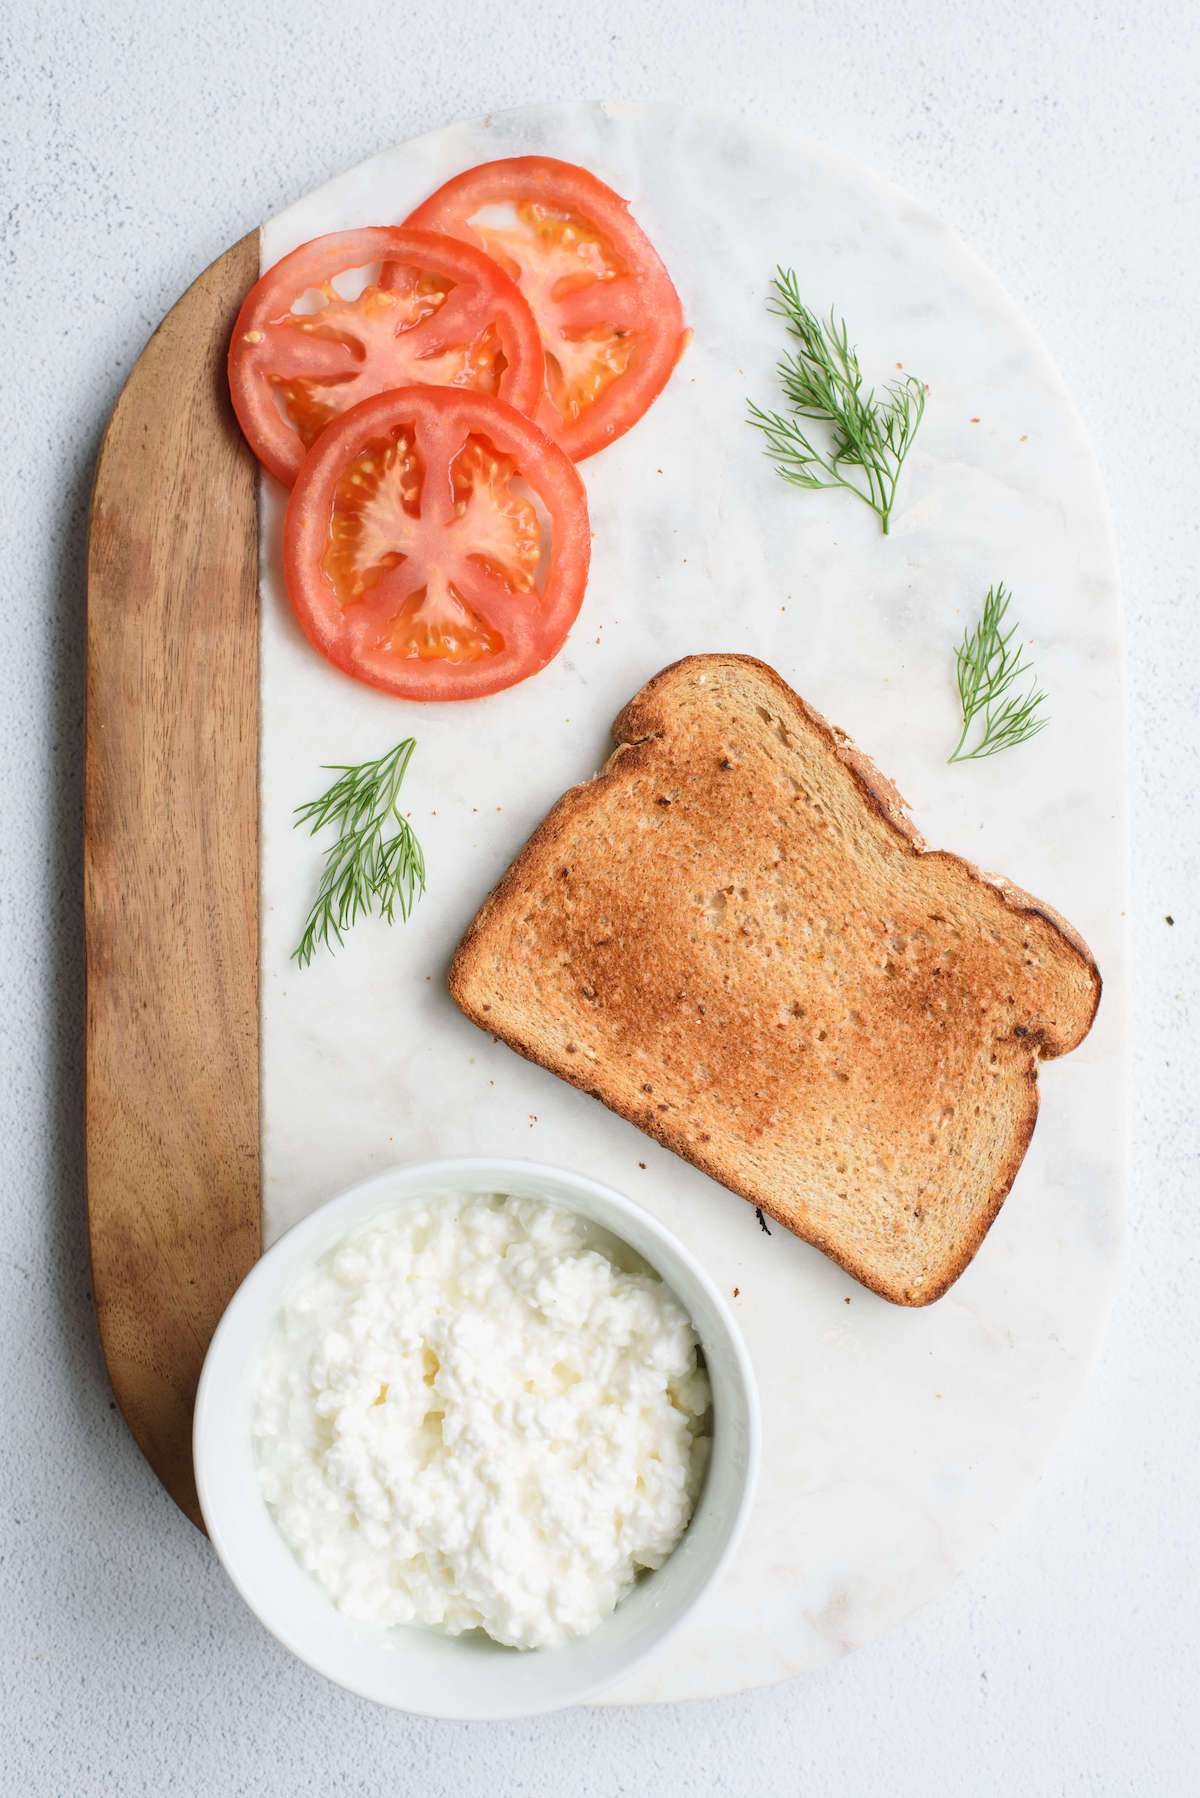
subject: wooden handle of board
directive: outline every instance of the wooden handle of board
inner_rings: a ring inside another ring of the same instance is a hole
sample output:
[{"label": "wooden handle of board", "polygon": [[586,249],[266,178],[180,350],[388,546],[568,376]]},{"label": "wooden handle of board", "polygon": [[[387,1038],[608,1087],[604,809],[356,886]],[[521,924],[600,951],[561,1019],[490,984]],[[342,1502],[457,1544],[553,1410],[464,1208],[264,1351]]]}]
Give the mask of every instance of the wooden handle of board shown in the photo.
[{"label": "wooden handle of board", "polygon": [[93,495],[88,555],[85,877],[87,972],[87,1185],[94,1288],[102,1342],[117,1401],[149,1463],[185,1513],[200,1526],[190,1444],[193,1400],[203,1356],[224,1306],[261,1250],[258,962],[258,619],[255,466],[232,417],[225,379],[225,352],[238,304],[258,274],[258,233],[249,234],[212,265],[179,300],[146,346],[120,396],[101,446]]}]

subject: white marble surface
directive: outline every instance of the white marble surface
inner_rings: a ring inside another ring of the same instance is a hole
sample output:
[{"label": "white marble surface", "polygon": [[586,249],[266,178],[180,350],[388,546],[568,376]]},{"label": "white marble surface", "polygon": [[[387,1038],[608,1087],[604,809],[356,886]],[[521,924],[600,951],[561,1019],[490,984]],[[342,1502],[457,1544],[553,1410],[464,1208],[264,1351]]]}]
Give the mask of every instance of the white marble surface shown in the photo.
[{"label": "white marble surface", "polygon": [[[1117,0],[1019,0],[991,12],[947,0],[895,0],[887,8],[659,0],[581,12],[540,0],[511,11],[498,41],[493,10],[462,0],[453,32],[435,0],[393,8],[192,0],[186,11],[108,0],[70,15],[39,0],[10,0],[0,30],[0,229],[10,346],[1,452],[6,542],[0,580],[7,653],[0,665],[0,1644],[4,1798],[292,1798],[296,1792],[418,1797],[841,1794],[1182,1798],[1195,1787],[1200,1381],[1194,1298],[1200,1251],[1194,1046],[1200,1026],[1200,849],[1193,826],[1200,776],[1197,468],[1186,419],[1195,391],[1200,298],[1195,110],[1200,54],[1194,5],[1170,0],[1135,13]],[[1120,543],[1130,657],[1136,1107],[1129,1229],[1115,1307],[1098,1368],[1038,1487],[995,1545],[941,1599],[875,1645],[776,1688],[705,1703],[596,1709],[500,1728],[430,1726],[356,1703],[292,1662],[248,1617],[206,1547],[158,1488],[111,1405],[95,1341],[81,1203],[79,844],[83,523],[99,431],[146,335],[205,261],[338,167],[439,122],[541,97],[603,92],[721,106],[826,143],[884,171],[965,234],[1036,323],[1080,405],[1100,458]]]},{"label": "white marble surface", "polygon": [[[1126,1061],[1123,673],[1114,557],[1097,472],[1074,410],[1029,327],[959,239],[903,195],[833,154],[705,114],[611,105],[527,110],[450,128],[384,153],[324,186],[263,228],[263,266],[322,231],[397,219],[452,173],[493,156],[543,151],[584,163],[625,194],[673,273],[696,337],[667,391],[635,431],[584,466],[595,541],[587,600],[564,652],[538,678],[471,706],[403,704],[332,673],[297,631],[281,582],[278,486],[262,485],[264,1215],[268,1239],[333,1192],[394,1161],[468,1152],[525,1153],[597,1174],[642,1201],[679,1233],[736,1301],[764,1397],[763,1466],[754,1518],[738,1557],[696,1616],[614,1695],[619,1700],[695,1699],[806,1672],[881,1634],[936,1595],[986,1548],[1038,1474],[1099,1344],[1115,1269],[1123,1204]],[[1003,871],[1064,911],[1090,940],[1107,981],[1100,1020],[1080,1052],[1042,1070],[1042,1118],[1017,1185],[974,1266],[939,1305],[911,1314],[874,1297],[782,1230],[763,1236],[751,1209],[586,1097],[493,1043],[459,1016],[443,986],[448,956],[483,896],[562,787],[592,774],[608,750],[610,720],[643,680],[680,654],[719,647],[762,655],[896,778],[929,838]],[[765,307],[768,276],[781,253],[801,271],[804,290],[822,310],[836,297],[864,349],[867,379],[885,380],[902,359],[931,391],[890,536],[846,495],[801,495],[779,481],[743,420],[746,392],[768,397],[783,334]],[[408,927],[358,926],[343,952],[300,972],[289,960],[315,885],[322,847],[290,828],[294,807],[324,784],[321,764],[359,761],[412,732],[418,743],[407,796],[429,865],[429,893]],[[954,737],[953,646],[994,578],[1009,582],[1055,718],[1036,744],[979,765],[945,765]]]}]

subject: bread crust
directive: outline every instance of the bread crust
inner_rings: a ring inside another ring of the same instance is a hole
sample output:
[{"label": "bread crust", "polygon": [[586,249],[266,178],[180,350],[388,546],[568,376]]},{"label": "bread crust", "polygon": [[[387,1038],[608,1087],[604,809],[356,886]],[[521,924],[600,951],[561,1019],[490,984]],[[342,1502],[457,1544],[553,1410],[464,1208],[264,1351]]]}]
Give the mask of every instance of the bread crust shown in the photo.
[{"label": "bread crust", "polygon": [[[449,993],[466,1016],[523,1056],[605,1103],[620,1116],[826,1254],[865,1287],[900,1305],[923,1306],[941,1298],[973,1259],[1013,1186],[1034,1130],[1039,1106],[1037,1063],[1069,1052],[1084,1038],[1096,1014],[1102,991],[1100,971],[1084,939],[1052,908],[1000,876],[986,873],[965,857],[927,848],[898,789],[851,739],[793,691],[775,670],[757,659],[733,652],[683,657],[643,684],[613,723],[614,750],[597,776],[568,790],[539,825],[480,908],[455,953],[448,974]],[[1082,966],[1091,991],[1090,1005],[1073,1030],[1055,1037],[1040,1029],[1023,1032],[1029,1050],[1024,1071],[1009,1075],[1021,1081],[1021,1104],[1008,1157],[994,1170],[990,1188],[935,1280],[916,1294],[880,1274],[836,1236],[800,1219],[771,1193],[752,1189],[718,1151],[676,1126],[670,1115],[602,1093],[588,1069],[543,1053],[532,1033],[507,1023],[499,1031],[482,996],[481,964],[491,921],[530,890],[529,872],[553,863],[558,846],[568,841],[577,815],[601,802],[607,788],[653,757],[655,740],[667,732],[671,687],[691,675],[714,678],[728,670],[751,670],[778,701],[781,722],[798,717],[819,734],[829,752],[850,774],[865,805],[887,825],[904,855],[926,862],[943,861],[962,870],[987,904],[1041,921]]]}]

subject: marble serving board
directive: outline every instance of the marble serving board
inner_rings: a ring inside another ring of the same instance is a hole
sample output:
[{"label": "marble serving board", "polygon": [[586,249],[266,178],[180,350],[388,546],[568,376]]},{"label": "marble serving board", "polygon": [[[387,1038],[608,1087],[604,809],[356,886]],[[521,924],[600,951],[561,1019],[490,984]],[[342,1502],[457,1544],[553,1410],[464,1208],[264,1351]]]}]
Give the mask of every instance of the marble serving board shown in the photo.
[{"label": "marble serving board", "polygon": [[[1125,766],[1122,636],[1114,551],[1098,473],[1079,418],[1043,348],[994,278],[949,230],[884,181],[812,144],[776,140],[739,121],[623,104],[531,108],[453,127],[383,153],[303,199],[261,230],[262,266],[322,231],[398,220],[446,177],[482,159],[538,151],[584,163],[626,196],[672,273],[696,336],[663,396],[631,434],[584,466],[595,539],[588,595],[565,650],[537,679],[469,706],[408,706],[334,674],[299,635],[279,578],[280,493],[262,483],[262,1077],[265,1237],[269,1241],[328,1196],[395,1161],[485,1150],[580,1167],[634,1196],[683,1237],[733,1299],[762,1387],[765,1449],[756,1510],[738,1559],[676,1638],[614,1693],[614,1701],[676,1699],[732,1692],[814,1668],[895,1626],[985,1552],[1040,1473],[1098,1349],[1113,1283],[1122,1223],[1127,1075]],[[555,798],[604,762],[612,717],[645,679],[677,656],[711,649],[762,656],[896,780],[927,839],[1007,875],[1064,912],[1093,945],[1106,981],[1098,1023],[1079,1052],[1042,1070],[1042,1116],[1018,1182],[975,1263],[940,1303],[917,1312],[889,1306],[779,1227],[766,1236],[750,1208],[594,1102],[480,1033],[457,1012],[444,990],[447,960],[476,907]],[[746,396],[771,404],[782,330],[766,309],[769,278],[778,261],[794,266],[810,304],[844,311],[873,382],[909,369],[929,385],[928,405],[888,538],[865,507],[842,495],[799,493],[778,479],[744,420]],[[373,757],[410,732],[418,741],[406,794],[430,869],[427,895],[406,927],[359,924],[342,952],[301,972],[289,958],[317,881],[320,846],[291,828],[293,808],[319,791],[322,764]],[[1004,579],[1050,700],[1051,725],[1036,743],[980,764],[946,765],[956,734],[953,645],[995,580]]]}]

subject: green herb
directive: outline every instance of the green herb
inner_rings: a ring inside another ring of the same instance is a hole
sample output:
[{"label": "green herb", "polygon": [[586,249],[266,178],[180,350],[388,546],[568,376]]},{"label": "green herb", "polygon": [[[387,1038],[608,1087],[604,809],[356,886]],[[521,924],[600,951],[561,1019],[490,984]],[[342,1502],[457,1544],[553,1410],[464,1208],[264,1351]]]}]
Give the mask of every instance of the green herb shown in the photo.
[{"label": "green herb", "polygon": [[[340,776],[320,798],[297,808],[296,827],[308,825],[312,835],[331,823],[338,825],[338,838],[327,851],[318,894],[293,957],[302,968],[310,963],[318,945],[333,949],[359,917],[377,910],[390,925],[398,912],[405,921],[425,886],[424,856],[410,825],[398,809],[398,794],[416,744],[410,737],[379,759],[358,765],[326,765]],[[384,831],[392,821],[398,828],[385,838]]]},{"label": "green herb", "polygon": [[[812,489],[840,488],[856,495],[876,512],[887,535],[900,473],[925,409],[925,387],[915,376],[888,382],[881,398],[873,388],[864,391],[861,370],[844,322],[831,310],[827,324],[802,304],[794,271],[778,269],[773,281],[775,295],[770,309],[784,320],[797,345],[776,366],[791,412],[766,411],[749,401],[749,422],[764,433],[767,453],[784,479],[797,486]],[[821,421],[832,428],[832,444],[823,452],[802,426],[805,420]]]},{"label": "green herb", "polygon": [[[1013,696],[1009,691],[1017,680],[1030,671],[1030,664],[1021,661],[1021,650],[1012,646],[1018,627],[1003,628],[1012,595],[1000,584],[988,589],[981,618],[973,630],[967,630],[956,652],[956,677],[963,718],[962,731],[948,762],[980,759],[1025,742],[1044,729],[1049,720],[1041,711],[1046,699],[1035,678],[1026,693]],[[973,723],[982,713],[982,735],[971,750],[964,748]]]}]

